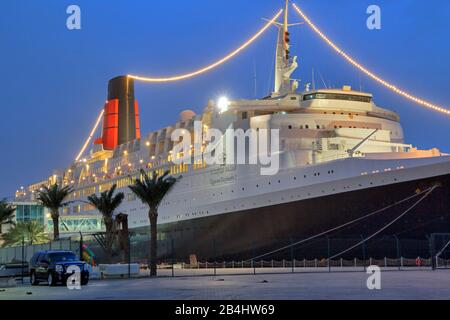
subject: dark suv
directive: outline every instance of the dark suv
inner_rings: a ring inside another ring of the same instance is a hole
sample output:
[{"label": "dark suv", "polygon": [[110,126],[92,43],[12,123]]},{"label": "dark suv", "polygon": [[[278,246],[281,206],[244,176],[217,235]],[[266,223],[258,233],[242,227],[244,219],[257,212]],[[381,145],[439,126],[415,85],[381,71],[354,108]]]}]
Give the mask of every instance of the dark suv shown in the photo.
[{"label": "dark suv", "polygon": [[35,253],[31,259],[29,266],[30,266],[30,283],[33,285],[37,285],[41,281],[46,281],[51,286],[55,285],[59,282],[65,284],[69,276],[70,276],[76,271],[68,272],[68,268],[71,266],[76,266],[80,268],[81,276],[81,280],[80,278],[81,285],[86,285],[89,280],[89,274],[88,265],[84,262],[80,261],[72,251],[44,251]]}]

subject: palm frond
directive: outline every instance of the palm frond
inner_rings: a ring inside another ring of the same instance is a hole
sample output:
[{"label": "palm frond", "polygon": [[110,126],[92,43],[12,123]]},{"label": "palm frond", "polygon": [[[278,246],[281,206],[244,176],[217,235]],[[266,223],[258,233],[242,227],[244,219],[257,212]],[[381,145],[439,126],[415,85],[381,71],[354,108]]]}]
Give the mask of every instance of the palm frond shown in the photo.
[{"label": "palm frond", "polygon": [[113,215],[115,210],[119,207],[122,202],[124,198],[124,194],[125,193],[121,192],[114,194],[117,187],[115,183],[109,190],[104,191],[98,196],[95,194],[88,196],[88,202],[93,206],[102,214],[104,218],[111,218]]},{"label": "palm frond", "polygon": [[28,244],[40,244],[48,242],[48,237],[44,230],[44,226],[36,221],[28,221],[24,222],[19,222],[12,228],[3,236],[4,243],[3,244],[4,247],[9,246],[15,246],[20,245],[24,242]]},{"label": "palm frond", "polygon": [[49,186],[45,186],[40,190],[38,192],[37,199],[39,203],[43,206],[47,208],[51,211],[56,211],[60,208],[68,205],[71,201],[65,202],[64,200],[73,192],[73,188],[69,186],[62,187],[56,183]]},{"label": "palm frond", "polygon": [[10,223],[8,224],[12,223],[12,221],[16,208],[12,205],[7,202],[6,199],[0,201],[0,225]]},{"label": "palm frond", "polygon": [[165,171],[162,175],[158,176],[154,171],[150,176],[148,173],[141,169],[141,179],[137,179],[129,188],[141,201],[141,202],[146,204],[152,209],[157,210],[157,209],[164,198],[170,191],[176,183],[179,180],[169,175],[169,171]]}]

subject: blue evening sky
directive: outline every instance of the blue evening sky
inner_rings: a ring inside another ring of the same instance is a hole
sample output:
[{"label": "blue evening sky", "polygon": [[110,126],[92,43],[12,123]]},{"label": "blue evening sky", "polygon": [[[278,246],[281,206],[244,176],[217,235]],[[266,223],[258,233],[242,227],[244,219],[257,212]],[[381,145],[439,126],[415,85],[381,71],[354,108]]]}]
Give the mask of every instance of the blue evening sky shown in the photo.
[{"label": "blue evening sky", "polygon": [[[283,4],[283,0],[176,0],[166,1],[108,0],[2,0],[0,4],[0,71],[1,131],[0,138],[0,197],[10,197],[18,187],[49,177],[54,168],[64,168],[74,159],[105,100],[108,79],[118,75],[132,73],[147,75],[169,75],[195,69],[213,61],[235,48],[264,24],[261,18],[272,16]],[[368,67],[399,86],[433,102],[450,107],[450,2],[446,0],[413,1],[409,0],[296,0],[297,4],[339,45]],[[253,98],[255,94],[253,74],[256,68],[258,98],[267,95],[272,88],[274,48],[277,30],[273,28],[241,55],[216,70],[192,80],[169,84],[136,84],[136,96],[140,103],[141,129],[144,134],[175,122],[180,111],[189,108],[200,113],[207,101],[225,94],[232,98]],[[359,73],[329,48],[305,25],[291,29],[292,53],[299,56],[299,69],[294,76],[306,82],[311,81],[311,71],[314,66],[318,84],[322,83],[319,72],[327,84],[338,86],[348,84],[374,93],[376,103],[400,113],[408,142],[421,148],[440,147],[443,151],[450,152],[450,117],[424,109],[396,96]],[[66,8],[71,4],[80,5],[82,12],[82,30],[69,31],[66,27]],[[382,30],[369,31],[366,26],[366,9],[371,4],[378,4],[382,10]],[[301,19],[291,10],[290,21],[295,22]]]}]

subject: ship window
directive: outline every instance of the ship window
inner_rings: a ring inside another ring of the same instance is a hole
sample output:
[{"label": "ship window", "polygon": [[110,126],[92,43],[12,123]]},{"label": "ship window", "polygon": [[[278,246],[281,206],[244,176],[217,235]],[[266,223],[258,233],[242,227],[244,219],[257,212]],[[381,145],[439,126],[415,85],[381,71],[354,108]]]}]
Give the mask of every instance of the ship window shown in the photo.
[{"label": "ship window", "polygon": [[316,125],[316,128],[319,129],[320,129],[320,125]]},{"label": "ship window", "polygon": [[300,129],[303,129],[303,125],[300,125]]},{"label": "ship window", "polygon": [[246,112],[242,112],[242,119],[247,119],[248,115],[248,113]]},{"label": "ship window", "polygon": [[305,129],[309,129],[309,125],[305,125]]},{"label": "ship window", "polygon": [[343,94],[327,93],[311,93],[313,94],[308,94],[303,96],[303,100],[306,101],[316,99],[323,99],[336,100],[355,101],[359,102],[370,103],[371,101],[371,97],[366,96],[354,95]]},{"label": "ship window", "polygon": [[292,129],[292,125],[289,125],[288,128],[291,129]]},{"label": "ship window", "polygon": [[293,100],[297,100],[297,97],[292,97],[289,99]]}]

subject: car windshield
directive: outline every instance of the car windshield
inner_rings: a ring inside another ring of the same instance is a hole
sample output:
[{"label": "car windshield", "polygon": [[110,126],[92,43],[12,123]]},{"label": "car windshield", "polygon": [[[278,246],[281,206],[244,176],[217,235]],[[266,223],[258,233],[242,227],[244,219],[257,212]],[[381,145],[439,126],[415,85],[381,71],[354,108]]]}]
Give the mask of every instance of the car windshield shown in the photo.
[{"label": "car windshield", "polygon": [[49,258],[50,262],[60,262],[69,261],[73,261],[77,259],[75,255],[76,254],[74,254],[70,252],[61,252],[59,253],[53,253],[49,254]]}]

